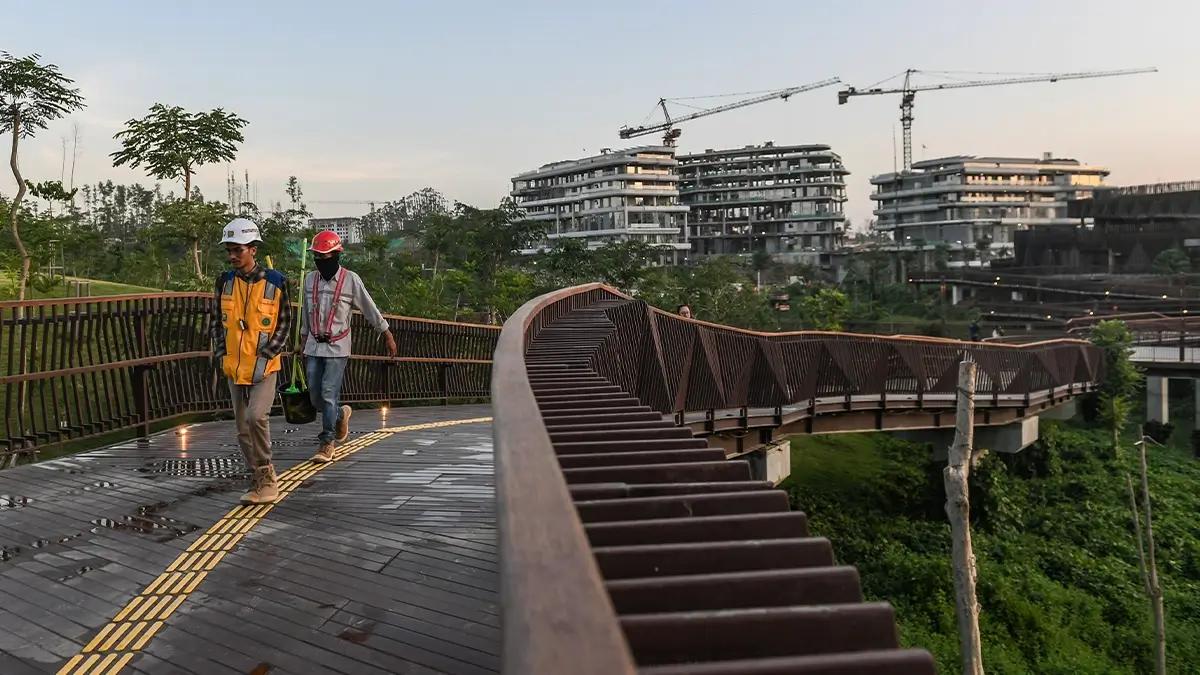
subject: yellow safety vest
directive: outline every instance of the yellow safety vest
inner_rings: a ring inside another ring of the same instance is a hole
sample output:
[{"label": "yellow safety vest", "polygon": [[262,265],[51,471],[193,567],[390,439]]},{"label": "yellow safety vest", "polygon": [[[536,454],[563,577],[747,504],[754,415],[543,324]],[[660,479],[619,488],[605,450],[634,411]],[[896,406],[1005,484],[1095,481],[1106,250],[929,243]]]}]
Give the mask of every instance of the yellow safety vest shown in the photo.
[{"label": "yellow safety vest", "polygon": [[283,296],[284,276],[275,270],[268,270],[264,279],[249,283],[230,270],[222,276],[221,314],[225,335],[225,354],[222,360],[222,371],[237,385],[249,385],[281,369],[281,355],[268,359],[260,356],[259,352],[276,330]]}]

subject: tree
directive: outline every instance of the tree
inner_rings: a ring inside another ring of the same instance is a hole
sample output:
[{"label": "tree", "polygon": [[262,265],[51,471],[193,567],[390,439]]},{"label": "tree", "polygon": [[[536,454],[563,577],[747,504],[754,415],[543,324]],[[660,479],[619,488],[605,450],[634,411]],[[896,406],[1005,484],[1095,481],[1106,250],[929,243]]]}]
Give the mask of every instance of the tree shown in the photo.
[{"label": "tree", "polygon": [[1111,432],[1112,446],[1111,450],[1114,456],[1119,452],[1120,433],[1127,423],[1132,407],[1132,398],[1142,384],[1142,374],[1131,360],[1133,336],[1124,322],[1112,320],[1098,322],[1092,332],[1091,342],[1103,350],[1105,362],[1104,378],[1099,391],[1099,408],[1101,418]]},{"label": "tree", "polygon": [[72,201],[78,189],[65,190],[61,181],[46,181],[36,184],[27,180],[25,181],[29,194],[38,199],[44,200],[48,203],[51,215],[53,215],[53,206],[55,202],[68,202]]},{"label": "tree", "polygon": [[437,215],[449,215],[446,199],[442,194],[432,188],[426,187],[395,201],[386,202],[362,217],[360,225],[365,235],[374,234],[386,235],[395,231],[418,231],[422,229],[430,216]]},{"label": "tree", "polygon": [[[158,179],[182,180],[184,184],[184,202],[192,199],[192,178],[197,167],[210,163],[231,162],[235,158],[238,144],[245,140],[240,130],[247,125],[247,121],[220,108],[207,112],[191,113],[178,106],[167,106],[157,102],[145,118],[128,120],[124,130],[114,136],[122,145],[122,149],[111,154],[115,166],[129,165],[135,168],[145,165],[148,174]],[[198,240],[192,239],[192,251],[194,274],[198,277],[202,275]]]},{"label": "tree", "polygon": [[224,204],[217,202],[189,201],[165,202],[159,209],[159,232],[175,239],[187,242],[192,252],[195,276],[194,281],[201,288],[205,288],[202,261],[199,249],[199,241],[216,241],[223,226],[227,221],[229,214]]},{"label": "tree", "polygon": [[950,250],[948,245],[944,243],[939,243],[934,247],[933,258],[934,267],[936,271],[943,272],[949,268],[950,256]]},{"label": "tree", "polygon": [[388,249],[389,241],[386,236],[379,234],[368,234],[363,243],[364,249],[377,261],[383,261],[385,255]]},{"label": "tree", "polygon": [[440,263],[456,251],[461,245],[462,234],[456,221],[451,215],[444,213],[433,213],[428,215],[425,221],[425,225],[420,234],[420,244],[427,251],[433,255],[433,265],[432,278],[436,281],[439,271]]},{"label": "tree", "polygon": [[811,294],[803,296],[799,302],[799,312],[806,327],[816,330],[841,331],[849,311],[849,301],[845,294],[838,290],[830,288],[822,288]]},{"label": "tree", "polygon": [[487,310],[491,322],[495,321],[499,288],[497,284],[498,276],[503,266],[512,259],[517,252],[530,247],[544,235],[545,225],[541,222],[521,218],[515,203],[506,197],[496,209],[480,209],[460,203],[456,205],[456,218],[461,224],[466,237],[467,263],[477,275],[480,301]]},{"label": "tree", "polygon": [[20,236],[19,223],[20,205],[26,193],[27,185],[20,172],[18,161],[19,139],[32,137],[38,130],[45,129],[49,122],[84,107],[84,100],[78,89],[71,86],[74,82],[60,73],[57,65],[40,63],[41,55],[35,54],[19,58],[14,57],[7,52],[0,52],[0,114],[8,122],[12,138],[10,157],[10,167],[17,185],[17,193],[9,208],[10,229],[20,260],[21,267],[18,279],[18,300],[24,300],[31,269],[31,257]]},{"label": "tree", "polygon": [[1191,271],[1191,263],[1190,258],[1184,250],[1178,247],[1162,250],[1153,260],[1152,269],[1156,274],[1167,276],[1174,276],[1186,274]]},{"label": "tree", "polygon": [[293,175],[289,177],[285,187],[285,191],[289,198],[291,205],[291,210],[296,211],[307,211],[306,205],[303,202],[303,191],[297,177]]},{"label": "tree", "polygon": [[[1144,591],[1150,601],[1155,625],[1155,675],[1166,675],[1166,631],[1162,589],[1158,573],[1151,506],[1151,494],[1149,488],[1146,449],[1147,436],[1142,434],[1140,440],[1135,444],[1139,449],[1143,505],[1140,513],[1135,496],[1132,479],[1127,472],[1126,479],[1138,552],[1139,564],[1142,575]],[[1145,517],[1145,528],[1144,533],[1141,525],[1140,516]]]},{"label": "tree", "polygon": [[959,364],[958,376],[955,437],[948,453],[947,467],[943,471],[943,480],[946,497],[945,509],[951,525],[953,576],[960,643],[960,659],[964,675],[983,675],[979,621],[979,605],[976,592],[977,570],[973,550],[970,523],[969,474],[974,462],[974,407],[976,363],[964,361]]},{"label": "tree", "polygon": [[979,258],[982,264],[987,264],[990,258],[991,248],[993,241],[990,236],[983,236],[975,241],[975,247],[978,252]]},{"label": "tree", "polygon": [[763,272],[767,271],[773,266],[774,261],[771,255],[765,250],[755,250],[751,257],[751,266],[755,273],[755,280],[756,288],[761,288]]}]

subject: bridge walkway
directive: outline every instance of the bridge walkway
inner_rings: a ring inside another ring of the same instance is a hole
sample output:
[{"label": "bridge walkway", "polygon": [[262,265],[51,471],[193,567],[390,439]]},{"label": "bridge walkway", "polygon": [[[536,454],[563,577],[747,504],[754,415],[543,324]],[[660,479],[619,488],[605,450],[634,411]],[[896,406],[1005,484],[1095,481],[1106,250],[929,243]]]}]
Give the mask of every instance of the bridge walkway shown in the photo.
[{"label": "bridge walkway", "polygon": [[309,463],[314,426],[295,427],[273,417],[273,438],[284,497],[273,507],[239,507],[236,499],[246,484],[230,421],[196,424],[137,441],[0,472],[0,668],[4,674],[63,673],[95,675],[120,672],[169,673],[489,673],[498,671],[500,635],[491,413],[485,405],[357,411],[352,434],[334,462],[323,467]]}]

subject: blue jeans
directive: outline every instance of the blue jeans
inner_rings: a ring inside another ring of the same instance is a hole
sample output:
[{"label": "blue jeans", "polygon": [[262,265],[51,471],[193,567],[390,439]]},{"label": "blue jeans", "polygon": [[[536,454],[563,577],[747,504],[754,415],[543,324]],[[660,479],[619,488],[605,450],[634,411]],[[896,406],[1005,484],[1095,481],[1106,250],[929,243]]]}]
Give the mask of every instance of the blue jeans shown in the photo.
[{"label": "blue jeans", "polygon": [[346,357],[330,358],[306,356],[306,372],[311,402],[322,415],[322,429],[318,437],[320,443],[332,443],[335,438],[335,427],[341,415],[340,403],[340,392],[348,360]]}]

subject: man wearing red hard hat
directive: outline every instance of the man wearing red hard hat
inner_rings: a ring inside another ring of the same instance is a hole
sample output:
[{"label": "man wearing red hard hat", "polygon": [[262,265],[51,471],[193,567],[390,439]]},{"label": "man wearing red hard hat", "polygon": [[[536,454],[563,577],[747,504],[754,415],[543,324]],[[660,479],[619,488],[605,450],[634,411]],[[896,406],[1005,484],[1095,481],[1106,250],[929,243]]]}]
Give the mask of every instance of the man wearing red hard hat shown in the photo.
[{"label": "man wearing red hard hat", "polygon": [[389,356],[397,355],[397,346],[386,319],[382,315],[358,275],[340,265],[340,257],[343,247],[339,235],[331,231],[323,231],[316,235],[309,250],[313,253],[316,271],[307,274],[302,283],[301,331],[306,361],[306,373],[312,402],[322,416],[322,429],[319,435],[319,449],[311,460],[322,464],[333,460],[335,441],[342,442],[348,437],[351,408],[347,405],[340,405],[340,392],[351,349],[351,317],[353,309],[357,309],[369,325],[384,336]]}]

